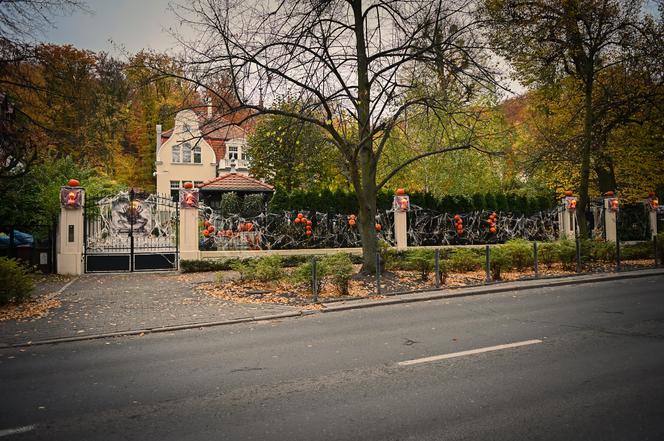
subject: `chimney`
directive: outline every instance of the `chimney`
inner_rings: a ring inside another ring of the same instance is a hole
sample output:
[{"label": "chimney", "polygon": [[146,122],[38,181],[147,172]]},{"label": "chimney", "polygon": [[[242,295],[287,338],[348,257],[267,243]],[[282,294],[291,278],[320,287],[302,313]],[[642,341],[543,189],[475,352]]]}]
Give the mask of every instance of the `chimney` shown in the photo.
[{"label": "chimney", "polygon": [[162,126],[159,124],[157,124],[156,127],[156,155],[158,155],[159,150],[161,146],[162,130]]}]

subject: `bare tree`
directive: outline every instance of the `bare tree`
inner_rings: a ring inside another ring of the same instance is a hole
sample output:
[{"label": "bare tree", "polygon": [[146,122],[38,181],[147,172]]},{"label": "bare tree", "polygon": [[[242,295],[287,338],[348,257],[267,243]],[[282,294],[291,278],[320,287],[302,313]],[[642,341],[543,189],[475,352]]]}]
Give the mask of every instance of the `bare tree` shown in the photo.
[{"label": "bare tree", "polygon": [[[229,78],[234,101],[240,104],[233,109],[251,109],[251,115],[267,114],[284,115],[322,128],[339,151],[345,163],[349,180],[357,195],[365,271],[375,271],[376,235],[375,231],[376,193],[400,170],[415,161],[435,154],[476,147],[472,135],[478,116],[459,104],[468,104],[476,92],[491,81],[490,71],[484,66],[483,47],[477,36],[477,21],[472,0],[304,0],[281,0],[270,2],[255,0],[193,0],[188,5],[175,8],[182,21],[198,31],[195,42],[185,43],[187,79],[212,93],[225,97],[211,86],[220,75]],[[377,171],[388,140],[396,130],[407,130],[406,115],[410,118],[423,115],[446,122],[432,127],[440,136],[431,138],[445,141],[412,145],[412,154],[378,180]],[[289,96],[304,104],[295,113],[268,104],[278,96]],[[465,126],[463,130],[450,130],[451,122]]]}]

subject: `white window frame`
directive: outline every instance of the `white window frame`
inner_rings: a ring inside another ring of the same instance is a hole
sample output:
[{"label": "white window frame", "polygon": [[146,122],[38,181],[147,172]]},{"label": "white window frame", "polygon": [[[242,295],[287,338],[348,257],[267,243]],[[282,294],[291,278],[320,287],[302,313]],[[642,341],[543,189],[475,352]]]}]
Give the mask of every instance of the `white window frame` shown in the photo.
[{"label": "white window frame", "polygon": [[181,184],[180,181],[175,181],[171,180],[170,183],[170,188],[171,190],[175,190],[181,188]]},{"label": "white window frame", "polygon": [[181,163],[181,146],[179,144],[172,146],[172,153],[171,162],[174,163]]},{"label": "white window frame", "polygon": [[199,164],[202,163],[202,157],[201,146],[197,144],[193,147],[192,152],[192,157],[193,163]]}]

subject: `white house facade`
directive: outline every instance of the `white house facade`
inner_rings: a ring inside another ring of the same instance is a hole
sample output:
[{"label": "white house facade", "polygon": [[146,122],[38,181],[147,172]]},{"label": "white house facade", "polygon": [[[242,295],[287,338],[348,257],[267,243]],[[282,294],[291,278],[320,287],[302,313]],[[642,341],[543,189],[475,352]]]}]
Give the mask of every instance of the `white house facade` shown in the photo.
[{"label": "white house facade", "polygon": [[230,172],[248,175],[248,164],[246,133],[244,129],[222,119],[213,119],[209,111],[204,118],[191,110],[185,110],[177,113],[174,128],[161,134],[161,126],[157,126],[156,170],[155,172],[157,193],[175,195],[185,182],[191,181],[196,185],[200,185],[221,175]]}]

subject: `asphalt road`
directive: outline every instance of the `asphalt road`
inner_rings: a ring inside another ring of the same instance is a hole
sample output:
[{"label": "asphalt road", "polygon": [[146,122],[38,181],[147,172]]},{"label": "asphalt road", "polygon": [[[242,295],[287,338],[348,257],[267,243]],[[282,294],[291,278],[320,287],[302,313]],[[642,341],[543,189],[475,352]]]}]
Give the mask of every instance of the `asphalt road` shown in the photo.
[{"label": "asphalt road", "polygon": [[[664,440],[664,277],[655,277],[488,295],[315,315],[280,321],[38,347],[0,350],[0,440],[446,440]],[[525,341],[531,344],[404,366],[400,362]]]}]

